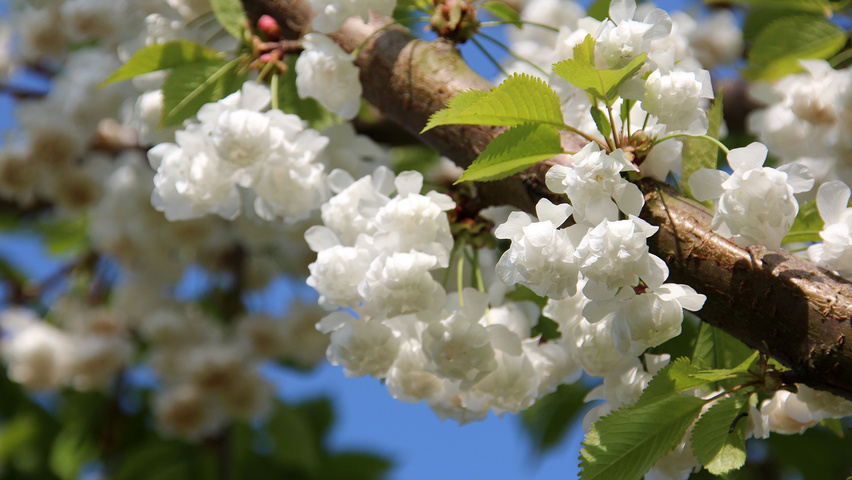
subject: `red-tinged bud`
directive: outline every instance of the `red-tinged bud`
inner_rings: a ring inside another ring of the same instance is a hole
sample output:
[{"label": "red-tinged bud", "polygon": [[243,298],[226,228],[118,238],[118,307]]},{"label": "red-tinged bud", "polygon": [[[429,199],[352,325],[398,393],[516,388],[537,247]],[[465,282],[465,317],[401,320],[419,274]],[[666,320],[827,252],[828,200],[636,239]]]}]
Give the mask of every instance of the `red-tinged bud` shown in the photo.
[{"label": "red-tinged bud", "polygon": [[272,17],[268,15],[262,15],[257,22],[258,29],[265,35],[267,40],[277,40],[281,38],[282,34],[281,29],[277,21]]}]

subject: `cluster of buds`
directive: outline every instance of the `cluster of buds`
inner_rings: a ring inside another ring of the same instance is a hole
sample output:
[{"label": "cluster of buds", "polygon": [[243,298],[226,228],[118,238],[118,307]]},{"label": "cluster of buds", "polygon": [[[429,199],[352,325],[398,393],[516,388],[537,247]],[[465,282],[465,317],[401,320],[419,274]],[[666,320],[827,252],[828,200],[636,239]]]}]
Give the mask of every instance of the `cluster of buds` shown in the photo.
[{"label": "cluster of buds", "polygon": [[480,23],[477,16],[475,7],[465,0],[434,0],[435,11],[430,20],[430,29],[440,37],[447,39],[457,44],[463,43],[470,39],[479,31]]},{"label": "cluster of buds", "polygon": [[284,73],[288,70],[283,60],[287,54],[299,53],[302,49],[298,40],[292,40],[284,38],[280,25],[274,18],[268,15],[263,15],[258,20],[256,30],[258,34],[251,37],[253,60],[250,68],[261,71],[261,78],[271,69],[276,69],[278,73]]},{"label": "cluster of buds", "polygon": [[451,232],[455,241],[467,244],[477,249],[488,248],[496,248],[496,238],[493,233],[494,222],[479,215],[482,207],[478,201],[462,191],[455,191],[448,193],[456,204],[456,207],[448,212]]}]

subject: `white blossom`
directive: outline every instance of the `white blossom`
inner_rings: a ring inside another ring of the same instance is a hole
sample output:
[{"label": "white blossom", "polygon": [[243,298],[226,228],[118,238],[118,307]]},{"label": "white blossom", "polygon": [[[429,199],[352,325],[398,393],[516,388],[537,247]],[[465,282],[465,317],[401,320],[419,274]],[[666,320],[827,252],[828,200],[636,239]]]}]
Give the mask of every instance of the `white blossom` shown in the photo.
[{"label": "white blossom", "polygon": [[297,92],[300,98],[313,97],[328,109],[347,119],[351,119],[359,112],[362,89],[358,75],[359,70],[354,64],[352,58],[327,36],[317,33],[309,33],[302,38],[303,50],[295,64]]},{"label": "white blossom", "polygon": [[546,184],[551,191],[558,193],[565,193],[572,202],[574,220],[593,226],[605,219],[613,221],[618,220],[619,210],[629,215],[638,215],[644,203],[644,198],[638,187],[620,176],[621,172],[639,171],[626,157],[620,148],[609,154],[601,151],[597,143],[591,142],[573,156],[573,167],[554,165],[546,174]]},{"label": "white blossom", "polygon": [[820,215],[825,223],[820,235],[824,242],[808,247],[808,255],[811,261],[818,265],[835,271],[845,278],[852,278],[852,208],[847,207],[850,196],[850,188],[841,181],[833,181],[822,184],[817,192],[817,205]]},{"label": "white blossom", "polygon": [[719,198],[712,224],[713,230],[725,236],[733,236],[733,240],[741,247],[759,243],[770,249],[779,249],[782,240],[789,230],[798,212],[798,203],[793,193],[807,191],[813,186],[813,178],[802,166],[790,165],[775,169],[763,166],[767,153],[767,147],[759,143],[753,143],[748,146],[731,150],[728,154],[728,161],[733,170],[731,175],[721,171],[702,168],[690,177],[689,184],[695,198],[701,201]]}]

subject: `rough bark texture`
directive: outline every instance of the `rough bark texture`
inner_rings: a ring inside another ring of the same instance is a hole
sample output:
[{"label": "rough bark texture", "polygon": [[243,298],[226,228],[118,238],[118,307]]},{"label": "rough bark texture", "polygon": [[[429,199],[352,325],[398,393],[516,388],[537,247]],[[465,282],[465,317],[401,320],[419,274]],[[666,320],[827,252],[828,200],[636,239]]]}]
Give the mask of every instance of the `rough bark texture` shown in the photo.
[{"label": "rough bark texture", "polygon": [[[771,252],[762,247],[741,248],[709,230],[711,214],[700,205],[685,198],[659,182],[645,180],[640,183],[647,201],[642,217],[661,229],[649,242],[652,252],[667,261],[671,272],[670,281],[688,284],[709,298],[698,314],[704,321],[721,328],[753,347],[768,353],[792,369],[785,376],[786,380],[799,382],[852,399],[852,284],[782,250]],[[488,90],[492,85],[471,70],[461,58],[454,46],[443,42],[422,42],[401,29],[390,28],[377,32],[388,20],[373,17],[368,25],[351,18],[333,38],[350,52],[367,41],[357,58],[365,98],[391,119],[413,134],[418,134],[431,114],[440,109],[457,92],[469,89]],[[419,137],[462,167],[467,166],[502,129],[497,128],[459,125],[439,127]],[[530,212],[540,196],[544,168],[538,167],[504,181],[481,184],[480,189],[486,200],[496,204],[512,204]],[[249,12],[269,14],[279,19],[290,19],[291,29],[303,10],[304,0],[244,0]],[[565,137],[566,149],[577,151],[577,138]],[[288,16],[288,8],[293,8],[297,17]]]}]

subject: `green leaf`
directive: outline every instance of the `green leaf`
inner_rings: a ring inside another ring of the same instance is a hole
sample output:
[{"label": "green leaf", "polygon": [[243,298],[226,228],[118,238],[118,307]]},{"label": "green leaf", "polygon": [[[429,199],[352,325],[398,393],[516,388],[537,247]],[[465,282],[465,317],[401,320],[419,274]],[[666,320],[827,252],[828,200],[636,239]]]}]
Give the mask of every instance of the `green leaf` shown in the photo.
[{"label": "green leaf", "polygon": [[[750,348],[738,339],[723,331],[702,321],[700,326],[692,357],[692,364],[701,369],[727,369],[735,367],[754,354],[755,350]],[[741,382],[734,379],[720,382],[719,387],[729,388]],[[716,389],[716,385],[710,385],[712,390]]]},{"label": "green leaf", "polygon": [[666,395],[648,403],[638,403],[631,407],[618,410],[600,419],[586,436],[581,453],[581,480],[637,479],[650,470],[655,463],[680,443],[689,427],[700,413],[706,401],[700,398],[689,395],[672,394]]},{"label": "green leaf", "polygon": [[802,70],[798,60],[812,58],[827,59],[839,51],[846,43],[846,37],[843,30],[826,19],[808,15],[784,17],[774,21],[760,32],[748,54],[748,67],[742,72],[745,79],[771,81]]},{"label": "green leaf", "polygon": [[689,359],[682,357],[671,362],[653,377],[641,395],[636,405],[652,403],[662,398],[706,385],[709,381],[694,377],[700,370],[696,366],[691,364]]},{"label": "green leaf", "polygon": [[467,169],[455,183],[466,181],[488,181],[502,179],[527,168],[541,161],[562,153],[560,134],[556,128],[549,125],[527,123],[509,129],[501,134],[490,143],[483,152]]},{"label": "green leaf", "polygon": [[827,429],[833,433],[839,438],[845,438],[844,427],[842,420],[838,418],[827,418],[820,421],[819,424]]},{"label": "green leaf", "polygon": [[519,28],[524,28],[519,14],[516,10],[507,5],[506,3],[498,1],[489,1],[479,5],[478,7],[486,10],[499,19],[510,23]]},{"label": "green leaf", "polygon": [[755,350],[752,354],[735,367],[726,369],[712,369],[704,370],[691,374],[692,378],[705,380],[709,382],[718,382],[720,381],[734,378],[749,371],[756,362],[759,357],[759,352]]},{"label": "green leaf", "polygon": [[[717,144],[705,138],[697,137],[683,137],[682,172],[679,184],[685,193],[690,194],[688,180],[691,175],[702,168],[717,169],[720,150]],[[718,139],[723,118],[723,92],[720,90],[707,113],[709,124],[707,136]]]},{"label": "green leaf", "polygon": [[530,439],[533,447],[537,452],[542,454],[559,445],[569,428],[577,418],[584,404],[583,400],[586,393],[585,389],[577,384],[563,385],[558,386],[557,390],[539,399],[529,408],[523,411],[520,418],[525,432]]},{"label": "green leaf", "polygon": [[701,415],[692,432],[690,439],[693,451],[696,457],[709,472],[715,475],[724,475],[743,466],[746,460],[745,441],[746,430],[748,423],[749,402],[746,396],[737,395],[723,399],[711,406],[707,412]]},{"label": "green leaf", "polygon": [[612,128],[606,115],[602,110],[595,105],[591,106],[591,114],[594,121],[599,131],[603,136],[605,138],[609,137],[612,132]]},{"label": "green leaf", "polygon": [[240,59],[236,59],[229,61],[222,60],[201,62],[174,67],[171,73],[166,79],[163,85],[163,109],[160,126],[165,127],[179,124],[184,120],[194,116],[204,104],[216,102],[239,89],[246,80],[247,74],[238,70]]},{"label": "green leaf", "polygon": [[55,218],[47,220],[36,225],[36,231],[41,235],[48,253],[54,255],[82,253],[88,246],[88,217],[84,215],[66,218]]},{"label": "green leaf", "polygon": [[553,71],[562,78],[585,91],[590,95],[602,101],[609,106],[618,98],[618,90],[621,85],[636,74],[644,64],[646,57],[644,52],[627,65],[619,69],[599,69],[594,66],[594,41],[591,36],[587,35],[586,40],[575,47],[573,59],[564,60],[553,65]]},{"label": "green leaf", "polygon": [[608,17],[611,0],[595,0],[590,6],[587,11],[586,15],[601,21]]},{"label": "green leaf", "polygon": [[806,242],[822,242],[819,232],[824,229],[824,221],[819,214],[815,201],[809,201],[800,205],[798,213],[790,230],[781,242],[784,244]]},{"label": "green leaf", "polygon": [[378,480],[384,478],[386,474],[392,465],[388,460],[368,453],[348,452],[343,452],[331,456],[323,460],[323,466],[321,474],[316,477],[325,480],[349,480],[353,479],[364,480]]},{"label": "green leaf", "polygon": [[266,429],[274,439],[274,447],[272,453],[272,460],[279,465],[296,471],[314,474],[319,471],[321,464],[320,440],[316,435],[315,429],[307,419],[299,412],[290,406],[283,403],[277,403],[275,410],[267,424]]},{"label": "green leaf", "polygon": [[[739,0],[739,3],[747,4],[753,7],[780,9],[789,9],[804,12],[814,12],[819,13],[825,16],[830,14],[833,9],[830,0]],[[711,4],[728,4],[731,0],[705,0],[705,3]]]},{"label": "green leaf", "polygon": [[246,14],[241,0],[210,0],[210,4],[217,20],[230,34],[238,39],[243,39],[243,31],[248,25]]},{"label": "green leaf", "polygon": [[[776,20],[785,17],[807,15],[800,10],[787,8],[774,8],[766,6],[752,7],[746,17],[743,24],[743,39],[747,41],[751,41],[755,39],[765,27],[769,25]],[[820,18],[822,14],[814,13],[812,16]]]},{"label": "green leaf", "polygon": [[180,39],[163,43],[147,46],[137,51],[125,64],[120,67],[98,86],[101,87],[107,84],[132,78],[139,75],[172,68],[183,65],[222,60],[222,54],[216,50],[208,48],[186,39]]},{"label": "green leaf", "polygon": [[54,440],[51,450],[49,462],[52,470],[56,475],[64,480],[76,480],[83,463],[97,459],[99,450],[97,446],[92,439],[85,434],[85,427],[77,423],[71,423],[61,430]]},{"label": "green leaf", "polygon": [[477,91],[473,90],[462,92],[451,98],[446,107],[432,115],[422,133],[440,125],[459,124],[514,126],[527,122],[552,125],[558,128],[563,128],[563,118],[559,99],[555,92],[541,79],[524,74],[514,74],[488,92]]}]

